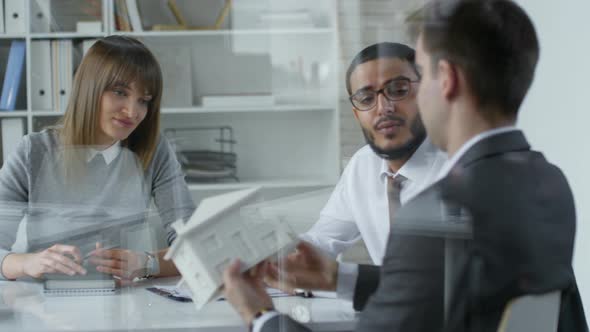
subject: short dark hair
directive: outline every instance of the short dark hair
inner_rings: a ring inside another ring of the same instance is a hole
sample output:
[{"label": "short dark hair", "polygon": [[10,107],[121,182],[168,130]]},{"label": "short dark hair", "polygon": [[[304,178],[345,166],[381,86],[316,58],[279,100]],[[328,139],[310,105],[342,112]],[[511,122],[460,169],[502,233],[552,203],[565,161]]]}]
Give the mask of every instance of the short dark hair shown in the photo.
[{"label": "short dark hair", "polygon": [[420,74],[415,63],[415,50],[404,44],[389,42],[376,43],[365,48],[354,57],[346,72],[346,87],[349,95],[352,95],[350,80],[351,74],[358,65],[380,58],[395,58],[403,60],[409,63],[420,79]]},{"label": "short dark hair", "polygon": [[424,49],[432,56],[433,65],[443,58],[463,69],[472,92],[475,96],[480,107],[498,107],[504,116],[515,117],[522,102],[533,80],[536,66],[539,56],[539,44],[533,23],[521,7],[510,0],[432,0],[418,13],[408,19],[415,36],[421,34]]}]

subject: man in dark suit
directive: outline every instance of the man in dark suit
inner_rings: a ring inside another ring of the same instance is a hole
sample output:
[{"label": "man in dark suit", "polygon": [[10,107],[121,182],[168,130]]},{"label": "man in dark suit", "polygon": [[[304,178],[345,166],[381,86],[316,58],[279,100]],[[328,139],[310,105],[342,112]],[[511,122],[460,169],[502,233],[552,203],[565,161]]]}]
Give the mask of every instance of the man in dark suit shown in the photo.
[{"label": "man in dark suit", "polygon": [[[540,294],[557,290],[561,292],[561,306],[559,314],[559,331],[588,331],[571,264],[575,231],[575,212],[572,194],[564,175],[538,152],[532,151],[522,132],[514,127],[520,106],[533,79],[539,52],[537,37],[532,23],[524,11],[510,0],[431,1],[411,22],[417,29],[417,61],[422,74],[418,97],[420,112],[429,136],[435,144],[448,153],[450,158],[435,184],[414,198],[394,215],[386,254],[380,271],[375,267],[360,266],[355,292],[355,308],[363,310],[357,327],[359,331],[497,331],[503,311],[509,301],[524,294]],[[233,262],[224,275],[227,297],[247,322],[255,321],[255,331],[306,331],[304,327],[277,313],[261,313],[260,309],[272,309],[272,303],[264,293],[260,275],[267,273],[271,280],[280,280],[285,288],[334,289],[337,264],[304,243],[299,246],[298,252],[286,258],[280,271],[265,263],[256,268],[257,274],[243,275],[239,273],[239,262]],[[444,318],[444,238],[416,231],[421,224],[439,226],[449,221],[449,214],[466,223],[469,239],[464,249],[452,257],[455,262],[446,322]]]}]

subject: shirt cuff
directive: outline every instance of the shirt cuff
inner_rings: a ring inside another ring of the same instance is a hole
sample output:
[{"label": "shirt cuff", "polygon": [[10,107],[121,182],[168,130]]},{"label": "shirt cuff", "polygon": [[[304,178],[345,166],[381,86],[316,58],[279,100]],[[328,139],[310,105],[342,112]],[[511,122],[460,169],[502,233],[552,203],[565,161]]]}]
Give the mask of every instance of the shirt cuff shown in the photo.
[{"label": "shirt cuff", "polygon": [[272,310],[273,311],[268,311],[263,314],[257,318],[253,321],[252,330],[254,332],[260,332],[265,323],[274,317],[279,315],[280,314],[276,311]]},{"label": "shirt cuff", "polygon": [[358,276],[358,264],[340,262],[338,268],[337,291],[337,297],[341,299],[348,300],[352,301],[354,297],[354,291]]}]

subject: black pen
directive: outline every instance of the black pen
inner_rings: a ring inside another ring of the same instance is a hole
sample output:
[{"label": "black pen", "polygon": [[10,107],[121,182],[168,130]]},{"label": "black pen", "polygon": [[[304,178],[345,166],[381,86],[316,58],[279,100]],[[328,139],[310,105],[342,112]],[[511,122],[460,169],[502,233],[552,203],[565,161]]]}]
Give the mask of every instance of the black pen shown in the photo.
[{"label": "black pen", "polygon": [[166,290],[161,289],[154,287],[149,287],[145,289],[147,290],[157,294],[172,300],[182,302],[192,302],[192,299],[185,297],[181,296],[177,296],[170,292]]}]

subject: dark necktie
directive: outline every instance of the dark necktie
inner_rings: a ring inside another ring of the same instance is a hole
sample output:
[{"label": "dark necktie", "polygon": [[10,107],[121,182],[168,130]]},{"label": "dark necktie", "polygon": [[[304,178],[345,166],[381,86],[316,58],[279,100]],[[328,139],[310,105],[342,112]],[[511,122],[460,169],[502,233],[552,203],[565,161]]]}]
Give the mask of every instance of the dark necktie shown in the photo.
[{"label": "dark necktie", "polygon": [[401,205],[400,197],[401,191],[403,187],[404,182],[408,179],[401,175],[397,175],[394,177],[388,176],[388,190],[389,212],[390,224],[392,224],[394,219],[395,212],[398,210]]}]

